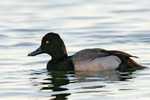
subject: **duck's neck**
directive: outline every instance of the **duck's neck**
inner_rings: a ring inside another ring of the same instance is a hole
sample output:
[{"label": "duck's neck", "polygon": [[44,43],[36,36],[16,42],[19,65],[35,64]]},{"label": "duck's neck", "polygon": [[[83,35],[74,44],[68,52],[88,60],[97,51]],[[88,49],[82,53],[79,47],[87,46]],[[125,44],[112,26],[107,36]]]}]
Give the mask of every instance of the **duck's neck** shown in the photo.
[{"label": "duck's neck", "polygon": [[63,43],[62,38],[60,41],[56,43],[53,47],[53,51],[51,52],[52,60],[63,60],[67,59],[68,55],[67,54],[66,48],[64,42]]},{"label": "duck's neck", "polygon": [[67,53],[63,52],[57,52],[56,54],[50,55],[52,56],[52,60],[55,61],[62,61],[66,59],[67,59],[68,56]]}]

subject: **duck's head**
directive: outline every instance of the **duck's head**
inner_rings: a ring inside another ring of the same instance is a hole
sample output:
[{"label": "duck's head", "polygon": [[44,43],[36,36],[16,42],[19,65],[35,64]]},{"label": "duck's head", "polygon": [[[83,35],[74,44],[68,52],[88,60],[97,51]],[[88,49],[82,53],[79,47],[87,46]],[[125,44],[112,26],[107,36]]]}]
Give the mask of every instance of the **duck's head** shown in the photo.
[{"label": "duck's head", "polygon": [[41,42],[41,46],[36,50],[28,54],[28,56],[35,56],[39,54],[46,53],[52,56],[52,59],[58,59],[63,56],[67,55],[66,48],[63,41],[59,35],[59,34],[51,32],[49,33],[47,33],[43,38]]}]

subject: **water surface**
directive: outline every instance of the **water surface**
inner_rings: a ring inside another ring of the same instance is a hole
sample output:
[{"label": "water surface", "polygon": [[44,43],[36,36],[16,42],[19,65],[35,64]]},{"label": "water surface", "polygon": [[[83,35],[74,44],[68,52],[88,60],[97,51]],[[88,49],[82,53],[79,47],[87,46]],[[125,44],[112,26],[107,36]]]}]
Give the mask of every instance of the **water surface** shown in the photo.
[{"label": "water surface", "polygon": [[73,0],[43,0],[3,0],[0,4],[0,23],[0,65],[1,69],[0,72],[1,78],[0,85],[1,89],[0,98],[3,100],[14,100],[18,99],[25,100],[62,100],[66,99],[73,100],[101,100],[150,100],[150,74],[150,69],[148,68],[147,69],[130,73],[123,73],[116,71],[94,72],[62,72],[56,73],[47,72],[46,67],[47,62],[52,58],[45,54],[34,57],[27,57],[27,54],[39,47],[41,39],[47,32],[56,32],[60,34],[64,41],[67,47],[68,54],[71,55],[80,50],[86,48],[98,48],[121,50],[125,51],[133,55],[141,57],[134,60],[145,66],[150,67],[150,45],[149,47],[150,41],[150,4],[149,0],[142,0],[138,1],[130,0]]}]

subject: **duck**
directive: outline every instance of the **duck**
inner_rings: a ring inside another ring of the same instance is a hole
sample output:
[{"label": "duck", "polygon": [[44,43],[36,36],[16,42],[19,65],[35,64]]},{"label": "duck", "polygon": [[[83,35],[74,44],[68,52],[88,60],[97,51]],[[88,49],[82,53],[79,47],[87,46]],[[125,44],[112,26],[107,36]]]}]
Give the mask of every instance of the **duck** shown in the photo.
[{"label": "duck", "polygon": [[68,56],[65,44],[64,43],[64,42],[58,33],[50,32],[49,32],[42,38],[40,47],[34,51],[28,54],[28,56],[35,56],[40,54],[45,53],[51,56],[51,60],[47,63],[47,70],[50,71],[105,71],[110,70],[129,71],[133,71],[145,68],[145,67],[139,64],[132,59],[133,58],[139,58],[135,56],[133,56],[125,52],[116,50],[107,50],[99,48],[90,48],[81,50],[70,56]]}]

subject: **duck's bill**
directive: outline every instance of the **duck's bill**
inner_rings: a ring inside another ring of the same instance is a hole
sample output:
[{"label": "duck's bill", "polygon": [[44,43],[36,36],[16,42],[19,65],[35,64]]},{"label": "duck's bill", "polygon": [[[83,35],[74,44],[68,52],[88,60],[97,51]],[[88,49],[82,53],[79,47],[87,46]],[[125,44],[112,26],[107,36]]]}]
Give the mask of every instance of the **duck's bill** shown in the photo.
[{"label": "duck's bill", "polygon": [[28,56],[35,56],[44,52],[42,50],[40,46],[38,49],[28,54]]}]

